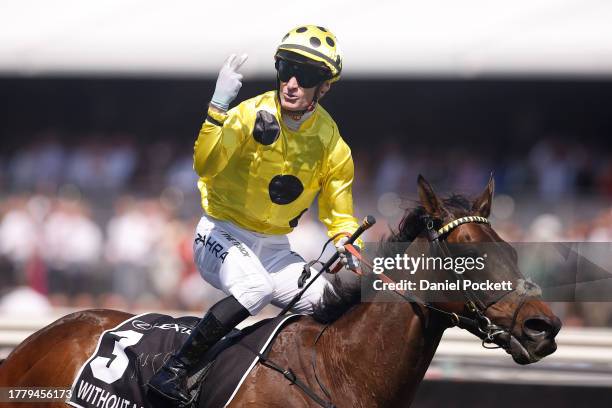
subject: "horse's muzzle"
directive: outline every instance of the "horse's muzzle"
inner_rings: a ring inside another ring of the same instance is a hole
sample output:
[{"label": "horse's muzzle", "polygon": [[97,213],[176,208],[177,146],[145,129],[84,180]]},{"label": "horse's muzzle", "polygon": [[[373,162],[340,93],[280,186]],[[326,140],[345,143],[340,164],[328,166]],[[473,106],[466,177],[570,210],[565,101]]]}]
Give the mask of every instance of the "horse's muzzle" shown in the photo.
[{"label": "horse's muzzle", "polygon": [[522,329],[522,335],[520,339],[510,335],[508,352],[512,355],[513,359],[519,364],[528,364],[536,362],[542,358],[553,353],[557,348],[555,338],[561,327],[561,321],[555,316],[550,317],[544,316],[537,316],[526,319],[523,323]]}]

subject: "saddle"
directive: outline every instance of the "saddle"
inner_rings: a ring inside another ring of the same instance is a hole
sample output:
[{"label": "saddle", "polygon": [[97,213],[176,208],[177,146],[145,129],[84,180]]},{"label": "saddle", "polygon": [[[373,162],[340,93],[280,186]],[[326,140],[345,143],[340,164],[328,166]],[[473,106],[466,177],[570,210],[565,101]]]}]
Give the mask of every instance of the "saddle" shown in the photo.
[{"label": "saddle", "polygon": [[[198,317],[182,317],[177,319],[166,315],[151,313],[132,317],[114,328],[103,333],[93,354],[80,369],[72,386],[72,394],[68,404],[75,407],[88,408],[107,406],[138,408],[151,407],[146,391],[147,382],[166,360],[179,349],[198,321]],[[190,407],[222,407],[229,404],[252,369],[271,347],[277,334],[287,325],[298,320],[302,315],[287,315],[263,320],[241,330],[235,329],[221,340],[203,356],[198,366],[187,380],[193,403]]]}]

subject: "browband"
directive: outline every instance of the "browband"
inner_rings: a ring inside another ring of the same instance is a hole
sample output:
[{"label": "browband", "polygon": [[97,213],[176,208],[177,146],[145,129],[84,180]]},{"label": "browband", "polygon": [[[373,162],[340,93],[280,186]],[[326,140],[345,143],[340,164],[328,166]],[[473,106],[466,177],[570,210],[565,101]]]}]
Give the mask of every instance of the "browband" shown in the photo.
[{"label": "browband", "polygon": [[443,235],[449,232],[458,226],[465,223],[481,223],[490,225],[490,221],[487,218],[479,216],[467,216],[455,220],[450,222],[437,230],[438,235]]}]

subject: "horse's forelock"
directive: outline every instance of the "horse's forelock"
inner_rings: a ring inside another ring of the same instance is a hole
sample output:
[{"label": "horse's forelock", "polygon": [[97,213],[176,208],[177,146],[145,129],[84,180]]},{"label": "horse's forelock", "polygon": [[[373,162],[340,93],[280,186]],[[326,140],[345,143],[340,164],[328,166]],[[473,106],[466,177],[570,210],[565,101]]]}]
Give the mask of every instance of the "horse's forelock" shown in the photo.
[{"label": "horse's forelock", "polygon": [[[412,207],[407,208],[404,215],[399,224],[398,230],[392,232],[386,241],[393,242],[412,242],[422,232],[424,227],[423,222],[423,216],[428,213],[422,205],[417,204]],[[452,194],[442,200],[444,208],[452,217],[459,218],[471,214],[472,201],[460,194]],[[436,225],[437,228],[442,225]]]}]

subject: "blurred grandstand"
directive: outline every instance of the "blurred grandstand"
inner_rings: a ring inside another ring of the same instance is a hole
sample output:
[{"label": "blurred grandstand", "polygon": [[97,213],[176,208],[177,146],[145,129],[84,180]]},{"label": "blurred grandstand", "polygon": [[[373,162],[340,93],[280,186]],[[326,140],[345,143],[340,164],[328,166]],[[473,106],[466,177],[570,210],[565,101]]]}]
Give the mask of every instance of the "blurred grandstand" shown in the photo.
[{"label": "blurred grandstand", "polygon": [[[192,148],[201,120],[198,103],[212,88],[213,82],[150,80],[136,86],[130,81],[87,79],[1,80],[0,85],[26,95],[34,110],[4,101],[7,112],[2,133],[3,146],[0,156],[2,192],[0,232],[4,292],[22,284],[43,296],[51,306],[136,308],[204,310],[215,298],[200,280],[191,259],[192,230],[201,212],[192,163]],[[582,110],[575,93],[587,94],[589,105],[604,104],[612,89],[606,82],[596,87],[609,93],[593,93],[593,84],[579,82],[546,84],[536,81],[399,81],[393,85],[405,94],[400,98],[389,97],[386,106],[368,107],[369,90],[390,88],[389,82],[349,81],[339,84],[336,95],[323,102],[334,114],[353,150],[356,165],[355,200],[357,215],[374,214],[380,221],[367,239],[375,241],[399,221],[404,209],[414,204],[416,175],[425,174],[441,192],[479,193],[491,171],[495,174],[497,191],[492,222],[508,241],[610,241],[612,237],[612,153],[606,137],[612,130],[604,110]],[[292,235],[296,246],[308,258],[316,256],[325,237],[313,207]],[[570,324],[609,325],[611,316],[586,317],[579,307],[572,307]],[[0,302],[0,309],[8,313],[25,310],[15,295]],[[273,84],[264,80],[244,85],[244,98]],[[381,123],[363,122],[362,108],[367,105],[372,117],[395,116]],[[82,94],[78,115],[71,120],[74,88]],[[529,111],[507,91],[512,86],[514,95],[532,96]],[[160,100],[189,109],[167,111]],[[125,87],[132,87],[124,100],[120,98]],[[355,105],[343,104],[346,94]],[[151,91],[159,95],[152,101],[149,96]]]},{"label": "blurred grandstand", "polygon": [[[211,81],[196,81],[189,87],[182,81],[150,80],[136,87],[129,81],[111,81],[78,79],[16,80],[3,79],[0,86],[27,95],[33,109],[6,101],[0,160],[2,193],[0,231],[4,292],[14,285],[26,285],[48,298],[51,306],[131,308],[135,307],[203,310],[208,302],[191,260],[191,232],[201,212],[192,163],[192,148],[201,120],[198,103],[212,88]],[[577,111],[583,102],[573,102],[577,91],[590,96],[589,104],[596,105],[612,94],[612,88],[606,82],[597,87],[611,92],[599,94],[590,90],[593,84],[576,82],[543,85],[536,81],[469,81],[465,83],[454,81],[404,81],[394,85],[406,94],[401,99],[389,97],[385,107],[368,107],[373,118],[387,114],[396,117],[379,123],[361,123],[371,90],[390,88],[390,84],[374,81],[346,81],[324,104],[333,112],[353,150],[356,165],[355,200],[357,215],[374,214],[381,220],[368,238],[374,241],[394,226],[415,197],[415,179],[420,172],[428,177],[441,192],[478,193],[492,170],[497,181],[493,221],[508,241],[610,241],[612,237],[612,153],[606,138],[612,128],[602,110]],[[315,256],[324,237],[312,208],[292,236],[306,257]],[[524,94],[533,96],[529,112],[504,90],[523,87]],[[274,83],[259,81],[244,86],[243,99]],[[77,115],[71,120],[74,88],[82,94]],[[164,111],[161,101],[170,101],[172,106],[189,106],[188,110]],[[342,104],[347,93],[353,105]],[[415,105],[425,118],[410,110]],[[607,325],[608,319],[589,323]],[[148,98],[151,92],[159,93],[153,101]],[[447,106],[453,100],[461,105]],[[430,96],[422,102],[423,92]],[[128,94],[120,99],[124,88]]]}]

